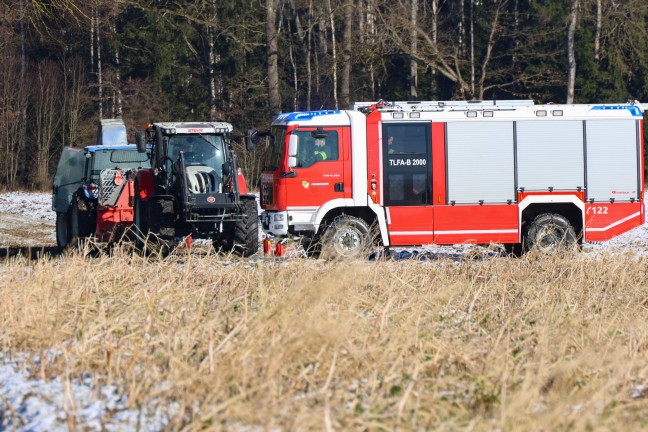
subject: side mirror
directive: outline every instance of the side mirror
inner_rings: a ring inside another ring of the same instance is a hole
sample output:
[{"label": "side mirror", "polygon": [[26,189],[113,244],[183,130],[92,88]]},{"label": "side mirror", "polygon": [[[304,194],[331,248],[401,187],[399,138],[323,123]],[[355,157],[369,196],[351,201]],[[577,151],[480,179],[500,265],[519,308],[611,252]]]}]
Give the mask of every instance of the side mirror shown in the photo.
[{"label": "side mirror", "polygon": [[141,131],[143,132],[137,132],[135,136],[137,151],[140,153],[145,153],[146,151],[146,136],[145,132]]},{"label": "side mirror", "polygon": [[289,140],[288,152],[288,156],[296,156],[298,152],[299,139],[298,135],[294,134],[291,134]]},{"label": "side mirror", "polygon": [[229,176],[231,173],[231,166],[230,162],[226,162],[222,164],[222,171],[223,177]]},{"label": "side mirror", "polygon": [[249,130],[246,130],[245,138],[246,146],[247,150],[250,151],[254,150],[254,149],[258,143],[259,137],[258,131],[251,129],[247,129]]},{"label": "side mirror", "polygon": [[298,163],[298,161],[296,157],[292,156],[288,158],[288,165],[290,168],[294,168],[297,167]]}]

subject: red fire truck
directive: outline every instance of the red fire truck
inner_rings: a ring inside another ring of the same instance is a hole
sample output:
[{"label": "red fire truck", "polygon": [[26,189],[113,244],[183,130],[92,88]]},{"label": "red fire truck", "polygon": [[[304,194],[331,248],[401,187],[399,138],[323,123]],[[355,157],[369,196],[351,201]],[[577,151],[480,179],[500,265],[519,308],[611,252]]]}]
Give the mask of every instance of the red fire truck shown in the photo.
[{"label": "red fire truck", "polygon": [[354,109],[284,113],[275,118],[269,132],[248,132],[248,146],[264,136],[268,137],[260,193],[264,232],[277,236],[303,236],[313,256],[325,251],[335,256],[354,256],[363,253],[373,240],[386,247],[438,244],[473,244],[502,243],[509,252],[521,253],[534,247],[545,250],[610,239],[644,223],[643,188],[643,104],[537,105],[530,101],[438,102],[357,103]]}]

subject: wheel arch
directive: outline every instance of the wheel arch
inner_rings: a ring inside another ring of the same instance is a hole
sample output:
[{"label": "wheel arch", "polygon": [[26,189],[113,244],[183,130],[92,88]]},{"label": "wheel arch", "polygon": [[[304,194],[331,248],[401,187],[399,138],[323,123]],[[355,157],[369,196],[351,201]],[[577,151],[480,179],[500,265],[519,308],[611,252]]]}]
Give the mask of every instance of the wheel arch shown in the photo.
[{"label": "wheel arch", "polygon": [[[376,226],[379,230],[380,234],[380,240],[384,246],[389,246],[389,239],[387,231],[387,225],[384,210],[380,205],[373,204],[369,200],[369,205],[365,206],[350,205],[328,206],[322,206],[316,217],[316,229],[315,234],[320,235],[327,224],[331,223],[337,216],[343,215],[347,215],[363,219],[370,227]],[[331,202],[326,204],[333,204]]]},{"label": "wheel arch", "polygon": [[574,229],[579,243],[582,243],[584,236],[584,204],[580,200],[581,206],[571,200],[552,202],[537,202],[531,203],[520,210],[520,229],[521,237],[523,238],[528,227],[533,220],[538,216],[545,213],[562,215],[567,219]]}]

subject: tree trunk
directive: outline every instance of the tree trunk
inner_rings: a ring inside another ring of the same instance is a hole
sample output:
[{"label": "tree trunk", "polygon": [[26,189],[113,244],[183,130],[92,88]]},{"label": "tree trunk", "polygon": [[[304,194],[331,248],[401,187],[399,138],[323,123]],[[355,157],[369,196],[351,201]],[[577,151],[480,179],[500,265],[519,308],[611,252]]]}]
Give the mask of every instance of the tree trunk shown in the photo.
[{"label": "tree trunk", "polygon": [[471,78],[471,97],[474,98],[475,94],[475,67],[474,44],[474,23],[475,19],[474,14],[474,0],[470,0],[470,56]]},{"label": "tree trunk", "polygon": [[333,11],[331,5],[331,1],[327,0],[327,9],[329,16],[331,30],[332,42],[332,63],[333,93],[334,105],[335,109],[339,109],[338,92],[338,79],[337,70],[338,66],[337,57],[336,36],[335,21]]},{"label": "tree trunk", "polygon": [[597,0],[597,10],[596,27],[594,47],[595,53],[595,58],[596,62],[600,62],[600,44],[602,25],[602,0]]},{"label": "tree trunk", "polygon": [[464,52],[465,34],[465,24],[464,26],[465,18],[465,0],[460,0],[459,6],[460,8],[459,34],[459,39],[458,43],[459,47],[459,56],[463,56]]},{"label": "tree trunk", "polygon": [[[432,12],[433,15],[432,20],[432,40],[434,45],[438,44],[437,43],[438,33],[438,0],[431,0]],[[436,68],[431,68],[431,93],[434,97],[438,97],[437,78],[436,74],[437,72]]]},{"label": "tree trunk", "polygon": [[98,96],[98,104],[99,118],[102,119],[103,117],[103,86],[102,63],[101,45],[100,26],[100,17],[99,8],[95,9],[96,25],[96,40],[97,62],[97,74]]},{"label": "tree trunk", "polygon": [[281,112],[281,104],[279,86],[278,61],[278,47],[276,23],[277,15],[277,10],[278,0],[266,0],[266,21],[265,26],[267,49],[267,64],[268,86],[268,100],[269,114],[273,117]]},{"label": "tree trunk", "polygon": [[578,0],[571,0],[571,5],[569,18],[568,39],[568,71],[567,94],[566,104],[572,104],[574,101],[574,94],[576,70],[575,47],[575,41],[574,41],[577,19]]},{"label": "tree trunk", "polygon": [[341,91],[342,107],[345,109],[351,109],[350,90],[351,68],[352,33],[353,17],[353,0],[346,0],[344,12],[345,12],[345,17],[344,40],[343,44],[344,48],[343,57],[343,62],[341,82]]},{"label": "tree trunk", "polygon": [[[115,51],[114,57],[115,63],[115,84],[114,82],[115,90],[116,106],[115,111],[116,117],[121,118],[123,110],[123,101],[121,87],[120,62],[120,53],[119,46],[115,46]],[[113,26],[113,31],[116,36],[116,26]]]},{"label": "tree trunk", "polygon": [[298,111],[298,97],[299,91],[297,66],[293,52],[293,45],[291,40],[289,47],[289,58],[293,71],[293,111]]},{"label": "tree trunk", "polygon": [[309,2],[309,6],[307,46],[306,48],[307,54],[307,110],[311,110],[312,96],[312,89],[313,85],[312,80],[312,60],[311,55],[312,39],[313,31],[312,33],[313,23],[313,1],[311,0]]},{"label": "tree trunk", "polygon": [[409,96],[410,100],[417,100],[418,96],[417,90],[418,86],[417,85],[418,77],[417,73],[418,69],[417,59],[417,44],[418,40],[416,26],[417,28],[417,22],[418,0],[411,0],[411,6],[410,21],[411,25],[410,36],[411,40],[410,45],[411,54],[410,59],[410,94]]}]

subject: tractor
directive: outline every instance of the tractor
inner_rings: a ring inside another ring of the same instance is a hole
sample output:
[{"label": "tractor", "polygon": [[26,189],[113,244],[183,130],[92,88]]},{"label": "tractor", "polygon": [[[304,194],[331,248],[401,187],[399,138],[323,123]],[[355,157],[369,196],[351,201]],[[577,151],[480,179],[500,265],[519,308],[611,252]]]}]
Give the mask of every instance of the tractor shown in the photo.
[{"label": "tractor", "polygon": [[150,167],[148,158],[138,152],[135,145],[127,144],[125,125],[121,119],[103,119],[99,123],[96,145],[80,148],[68,147],[64,148],[58,163],[53,183],[52,208],[56,213],[56,242],[61,249],[76,245],[85,238],[92,237],[99,242],[113,243],[120,240],[124,234],[129,232],[133,221],[133,180],[138,169]]},{"label": "tractor", "polygon": [[238,168],[236,156],[231,145],[230,137],[233,129],[231,124],[222,122],[201,123],[197,122],[186,123],[166,122],[147,125],[145,131],[136,133],[136,143],[139,152],[148,154],[151,167],[139,170],[136,176],[134,188],[134,220],[138,247],[150,250],[159,247],[168,248],[183,242],[189,245],[196,239],[210,239],[217,250],[248,257],[258,251],[258,210],[256,198],[253,194],[248,194],[245,179]]}]

